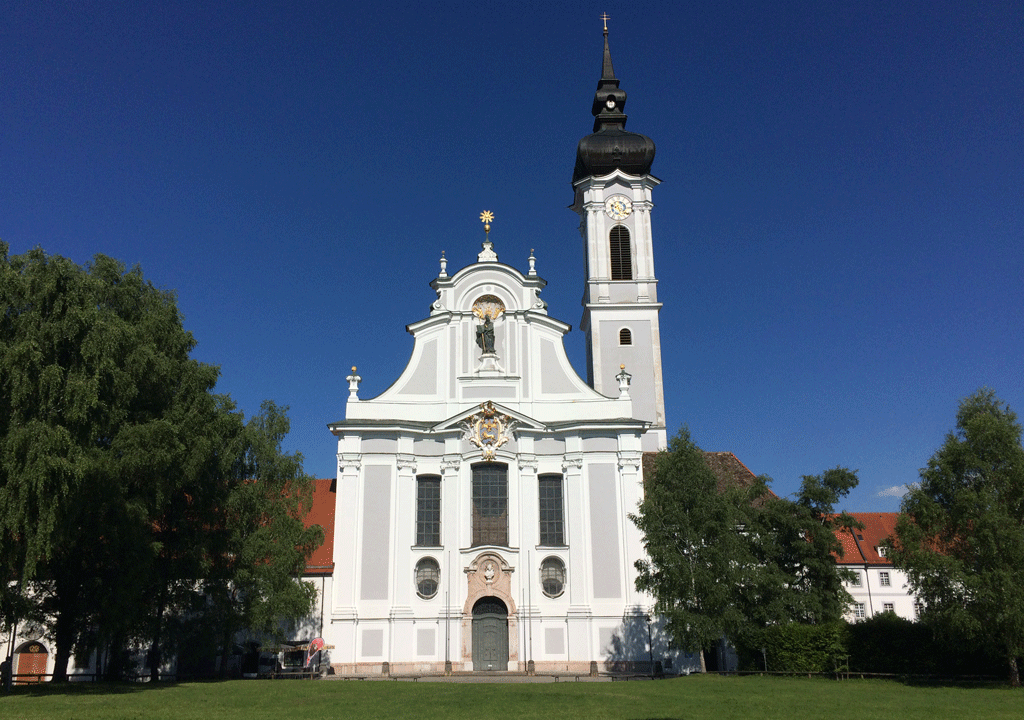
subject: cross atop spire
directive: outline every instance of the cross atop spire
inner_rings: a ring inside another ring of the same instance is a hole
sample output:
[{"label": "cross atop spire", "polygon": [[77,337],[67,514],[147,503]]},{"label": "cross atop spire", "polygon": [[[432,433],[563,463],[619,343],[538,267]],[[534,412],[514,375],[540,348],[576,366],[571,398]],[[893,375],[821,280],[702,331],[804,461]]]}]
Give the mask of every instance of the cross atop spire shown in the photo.
[{"label": "cross atop spire", "polygon": [[607,23],[609,16],[604,12],[601,17],[604,23],[603,35],[604,39],[604,46],[602,64],[602,73],[599,81],[592,108],[592,113],[595,117],[594,132],[604,127],[616,127],[621,129],[627,119],[623,111],[627,94],[619,88],[619,81],[615,76],[609,45]]}]

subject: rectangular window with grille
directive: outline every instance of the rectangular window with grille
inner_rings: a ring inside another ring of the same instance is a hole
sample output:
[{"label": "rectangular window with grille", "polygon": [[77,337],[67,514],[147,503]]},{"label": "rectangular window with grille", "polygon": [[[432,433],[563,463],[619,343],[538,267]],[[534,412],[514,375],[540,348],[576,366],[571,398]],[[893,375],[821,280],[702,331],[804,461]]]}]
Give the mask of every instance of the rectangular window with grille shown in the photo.
[{"label": "rectangular window with grille", "polygon": [[894,603],[883,603],[883,612],[894,612]]},{"label": "rectangular window with grille", "polygon": [[494,463],[475,465],[472,469],[472,546],[488,545],[508,547],[508,501],[507,466]]},{"label": "rectangular window with grille", "polygon": [[890,576],[889,572],[885,571],[880,571],[879,576],[880,586],[887,587],[891,585],[890,580]]},{"label": "rectangular window with grille", "polygon": [[562,481],[562,475],[540,475],[539,480],[539,514],[540,546],[565,546],[564,531]]},{"label": "rectangular window with grille", "polygon": [[855,618],[860,619],[865,618],[865,604],[861,602],[856,602],[858,603],[854,603],[854,614]]},{"label": "rectangular window with grille", "polygon": [[436,476],[419,476],[417,480],[417,508],[416,531],[416,546],[437,547],[441,546],[440,533],[440,517],[441,513],[440,492],[441,478]]}]

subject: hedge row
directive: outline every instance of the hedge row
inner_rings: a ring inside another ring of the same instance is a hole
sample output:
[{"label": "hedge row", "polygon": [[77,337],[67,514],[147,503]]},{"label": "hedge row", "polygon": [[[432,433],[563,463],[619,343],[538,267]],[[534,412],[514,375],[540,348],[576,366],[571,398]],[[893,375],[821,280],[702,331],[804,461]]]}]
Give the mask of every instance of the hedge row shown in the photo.
[{"label": "hedge row", "polygon": [[842,622],[817,625],[788,624],[767,628],[738,648],[741,670],[760,670],[779,671],[829,673],[845,670],[853,672],[956,676],[1002,675],[1006,672],[1002,659],[948,628],[903,619],[892,613],[882,613],[870,619],[852,624]]}]

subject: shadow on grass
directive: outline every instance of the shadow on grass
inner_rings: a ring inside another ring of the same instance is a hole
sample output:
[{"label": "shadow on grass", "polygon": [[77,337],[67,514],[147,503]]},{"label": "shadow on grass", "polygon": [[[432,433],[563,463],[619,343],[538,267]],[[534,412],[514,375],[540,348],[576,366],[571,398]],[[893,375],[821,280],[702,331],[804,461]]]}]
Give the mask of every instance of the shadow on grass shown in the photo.
[{"label": "shadow on grass", "polygon": [[992,689],[1005,688],[1010,689],[1010,685],[1008,681],[1001,681],[993,679],[977,680],[957,680],[953,679],[939,680],[934,680],[910,678],[903,680],[895,680],[901,684],[910,687],[932,688],[936,687],[968,689]]},{"label": "shadow on grass", "polygon": [[[57,683],[50,682],[15,686],[9,693],[0,692],[0,698],[7,696],[38,696],[42,697],[68,695],[80,696],[101,695],[121,695],[145,692],[155,692],[175,688],[181,683],[175,681],[149,682],[105,681],[94,682],[72,681]],[[188,681],[212,685],[230,681],[219,679]]]}]

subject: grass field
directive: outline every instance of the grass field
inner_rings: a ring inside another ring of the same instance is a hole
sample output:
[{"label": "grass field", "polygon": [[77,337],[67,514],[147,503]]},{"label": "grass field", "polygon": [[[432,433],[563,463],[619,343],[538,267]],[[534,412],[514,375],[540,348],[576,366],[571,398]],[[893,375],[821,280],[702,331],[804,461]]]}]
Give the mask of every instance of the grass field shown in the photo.
[{"label": "grass field", "polygon": [[327,718],[456,720],[483,718],[504,720],[620,718],[642,720],[725,720],[750,718],[892,720],[960,718],[997,719],[1024,719],[1024,691],[1000,687],[913,686],[882,680],[833,681],[817,679],[695,676],[677,679],[602,683],[509,684],[468,684],[385,682],[239,681],[173,684],[37,686],[16,688],[10,696],[0,695],[0,718],[61,719],[121,718],[223,720],[262,718]]}]

